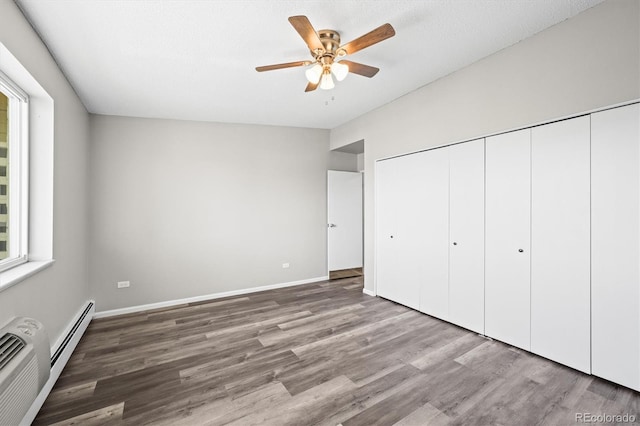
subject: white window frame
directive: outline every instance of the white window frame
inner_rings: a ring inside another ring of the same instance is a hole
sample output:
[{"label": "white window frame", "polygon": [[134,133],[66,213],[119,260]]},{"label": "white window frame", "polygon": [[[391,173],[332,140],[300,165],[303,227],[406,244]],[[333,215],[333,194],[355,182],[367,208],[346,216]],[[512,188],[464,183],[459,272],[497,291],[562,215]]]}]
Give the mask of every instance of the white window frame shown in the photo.
[{"label": "white window frame", "polygon": [[13,268],[28,261],[28,247],[29,237],[28,232],[29,212],[28,208],[29,192],[29,97],[19,86],[14,83],[4,74],[0,71],[0,90],[8,99],[8,124],[7,135],[8,157],[8,175],[9,181],[8,192],[9,202],[8,215],[9,219],[8,228],[8,235],[9,253],[7,258],[0,261],[0,272]]}]

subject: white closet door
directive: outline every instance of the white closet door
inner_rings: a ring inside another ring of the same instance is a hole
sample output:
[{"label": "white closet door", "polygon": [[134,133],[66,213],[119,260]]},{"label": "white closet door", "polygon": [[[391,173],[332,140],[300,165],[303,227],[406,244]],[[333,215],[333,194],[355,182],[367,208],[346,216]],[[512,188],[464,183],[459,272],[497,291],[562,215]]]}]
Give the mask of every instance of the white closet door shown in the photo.
[{"label": "white closet door", "polygon": [[471,330],[484,334],[484,139],[449,146],[450,202],[449,278],[449,321]]},{"label": "white closet door", "polygon": [[420,311],[442,319],[448,320],[448,254],[449,232],[449,164],[448,157],[449,153],[446,147],[419,153],[421,173],[421,190],[420,197],[423,208],[415,218],[419,225],[414,235],[422,240],[420,259],[415,259],[421,263],[423,270],[423,277],[420,289]]},{"label": "white closet door", "polygon": [[396,158],[392,160],[396,165],[398,185],[395,189],[396,193],[397,208],[394,242],[398,248],[398,270],[396,276],[398,288],[395,301],[418,310],[420,306],[420,292],[423,285],[428,278],[427,272],[430,264],[429,238],[430,232],[430,224],[426,218],[433,207],[427,190],[430,177],[428,157],[428,153],[424,152]]},{"label": "white closet door", "polygon": [[376,291],[378,295],[392,300],[396,300],[397,285],[396,276],[399,269],[395,236],[396,210],[397,203],[396,199],[398,183],[395,164],[392,159],[376,162],[375,181],[376,192],[375,197],[376,247],[375,279]]},{"label": "white closet door", "polygon": [[485,296],[485,334],[528,351],[530,347],[530,154],[530,128],[492,137],[486,139],[486,209]]},{"label": "white closet door", "polygon": [[593,114],[591,118],[591,165],[592,169],[591,188],[592,228],[591,256],[592,262],[592,374],[593,374],[640,391],[640,136],[640,107],[636,104]]},{"label": "white closet door", "polygon": [[589,115],[533,128],[531,138],[531,351],[537,354],[587,373],[590,373],[590,122]]}]

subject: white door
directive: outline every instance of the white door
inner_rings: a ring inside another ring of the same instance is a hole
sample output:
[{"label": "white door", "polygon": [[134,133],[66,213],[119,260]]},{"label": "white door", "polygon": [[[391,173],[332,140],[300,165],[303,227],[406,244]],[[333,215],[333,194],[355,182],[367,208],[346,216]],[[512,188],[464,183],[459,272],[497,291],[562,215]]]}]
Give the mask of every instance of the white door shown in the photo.
[{"label": "white door", "polygon": [[414,262],[419,263],[419,268],[414,268],[413,273],[418,274],[419,284],[419,310],[430,315],[447,320],[449,316],[448,305],[449,301],[448,288],[449,196],[449,153],[447,148],[441,148],[415,154],[415,165],[418,169],[415,174],[414,183],[415,211],[404,224],[407,234],[411,234],[413,243],[407,249],[407,254],[411,253]]},{"label": "white door", "polygon": [[640,391],[640,107],[636,104],[593,114],[591,118],[591,197],[592,219],[591,261],[592,269],[592,374],[602,377]]},{"label": "white door", "polygon": [[449,276],[449,321],[471,330],[484,334],[484,139],[449,146],[450,201]]},{"label": "white door", "polygon": [[427,242],[424,217],[427,209],[428,195],[424,190],[425,174],[424,154],[414,154],[377,162],[376,167],[376,221],[377,225],[376,240],[377,266],[376,264],[377,293],[381,296],[415,309],[419,308],[420,285],[424,280],[426,255],[425,248]]},{"label": "white door", "polygon": [[376,161],[375,170],[375,242],[375,286],[377,295],[397,302],[397,276],[399,269],[395,234],[397,198],[397,187],[400,183],[398,181],[395,164],[392,160]]},{"label": "white door", "polygon": [[531,139],[531,351],[537,354],[587,373],[590,372],[590,134],[590,118],[585,116],[533,128]]},{"label": "white door", "polygon": [[331,169],[328,173],[328,261],[329,271],[333,271],[345,269],[362,267],[363,252],[362,221],[362,174],[358,172],[332,171]]},{"label": "white door", "polygon": [[530,349],[530,135],[530,129],[523,130],[486,138],[486,200],[485,305],[485,334],[526,350]]}]

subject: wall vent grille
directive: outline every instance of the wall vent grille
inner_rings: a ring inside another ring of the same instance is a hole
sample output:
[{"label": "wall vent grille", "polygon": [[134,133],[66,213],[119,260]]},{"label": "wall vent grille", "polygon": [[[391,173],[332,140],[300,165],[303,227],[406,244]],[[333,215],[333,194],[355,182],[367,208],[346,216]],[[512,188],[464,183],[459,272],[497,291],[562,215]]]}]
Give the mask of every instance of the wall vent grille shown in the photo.
[{"label": "wall vent grille", "polygon": [[5,333],[0,339],[0,370],[2,370],[21,350],[25,347],[25,343],[22,339],[15,335],[11,333]]}]

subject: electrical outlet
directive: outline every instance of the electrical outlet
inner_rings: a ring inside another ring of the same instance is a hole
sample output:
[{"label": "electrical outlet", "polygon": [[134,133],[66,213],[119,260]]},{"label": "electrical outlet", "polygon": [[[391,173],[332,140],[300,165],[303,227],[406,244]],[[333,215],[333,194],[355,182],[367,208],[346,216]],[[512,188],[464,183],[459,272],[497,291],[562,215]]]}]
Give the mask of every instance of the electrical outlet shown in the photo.
[{"label": "electrical outlet", "polygon": [[119,281],[121,282],[117,282],[117,288],[121,289],[122,288],[126,288],[130,287],[130,281]]},{"label": "electrical outlet", "polygon": [[290,264],[288,263],[283,263],[282,266],[283,269],[289,268],[290,266]]}]

